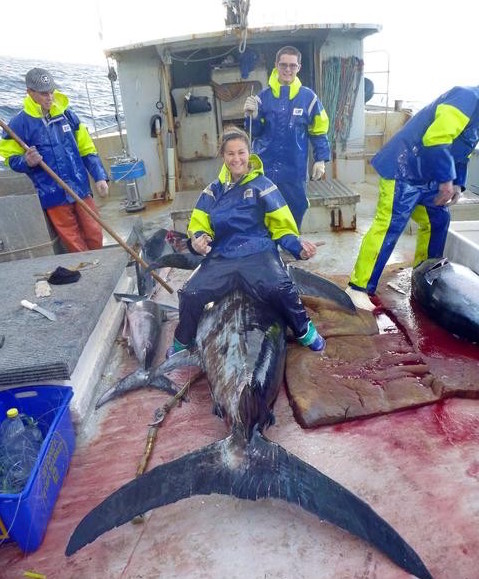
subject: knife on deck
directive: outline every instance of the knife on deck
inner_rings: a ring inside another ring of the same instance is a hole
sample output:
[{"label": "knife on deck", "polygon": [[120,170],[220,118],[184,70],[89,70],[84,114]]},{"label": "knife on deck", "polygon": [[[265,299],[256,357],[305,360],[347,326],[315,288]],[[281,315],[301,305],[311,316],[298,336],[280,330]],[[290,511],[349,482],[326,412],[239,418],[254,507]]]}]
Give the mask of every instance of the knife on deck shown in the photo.
[{"label": "knife on deck", "polygon": [[33,310],[38,312],[52,321],[56,321],[56,316],[54,313],[47,310],[41,307],[36,304],[24,299],[24,300],[21,301],[21,305],[28,309]]}]

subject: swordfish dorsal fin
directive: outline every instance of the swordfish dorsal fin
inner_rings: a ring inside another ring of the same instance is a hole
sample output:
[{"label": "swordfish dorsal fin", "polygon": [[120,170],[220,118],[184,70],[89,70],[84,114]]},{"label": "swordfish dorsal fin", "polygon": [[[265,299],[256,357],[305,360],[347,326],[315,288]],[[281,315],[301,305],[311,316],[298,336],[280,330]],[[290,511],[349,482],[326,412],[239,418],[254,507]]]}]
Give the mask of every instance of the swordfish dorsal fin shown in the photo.
[{"label": "swordfish dorsal fin", "polygon": [[368,542],[386,555],[399,566],[420,579],[433,579],[417,554],[393,528],[363,501],[341,485],[279,446],[255,432],[250,443],[242,448],[243,454],[233,435],[171,462],[160,466],[121,487],[85,516],[75,530],[67,546],[66,555],[71,555],[104,533],[154,508],[170,504],[195,495],[224,494],[243,499],[278,498],[297,505],[326,521],[334,524]]}]

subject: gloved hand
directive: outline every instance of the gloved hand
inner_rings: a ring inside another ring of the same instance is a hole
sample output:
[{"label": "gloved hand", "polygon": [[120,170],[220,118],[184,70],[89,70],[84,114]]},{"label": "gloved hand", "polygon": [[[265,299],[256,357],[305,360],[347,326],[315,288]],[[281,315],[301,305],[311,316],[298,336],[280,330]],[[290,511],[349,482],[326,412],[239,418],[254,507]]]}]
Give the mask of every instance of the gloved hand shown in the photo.
[{"label": "gloved hand", "polygon": [[37,150],[35,146],[32,146],[26,151],[25,156],[25,160],[28,166],[30,167],[34,167],[38,165],[42,159],[42,157],[38,151]]},{"label": "gloved hand", "polygon": [[96,191],[101,198],[104,198],[108,196],[109,192],[108,183],[104,180],[99,180],[101,181],[97,181],[95,185]]},{"label": "gloved hand", "polygon": [[323,161],[317,161],[313,164],[312,171],[311,180],[315,181],[321,179],[325,172],[325,162]]},{"label": "gloved hand", "polygon": [[244,106],[244,113],[249,116],[251,116],[254,120],[258,115],[258,103],[257,99],[253,96],[252,95],[247,97]]},{"label": "gloved hand", "polygon": [[462,195],[462,190],[461,186],[457,185],[453,185],[454,192],[453,196],[451,199],[448,204],[449,205],[447,206],[454,205],[458,202]]}]

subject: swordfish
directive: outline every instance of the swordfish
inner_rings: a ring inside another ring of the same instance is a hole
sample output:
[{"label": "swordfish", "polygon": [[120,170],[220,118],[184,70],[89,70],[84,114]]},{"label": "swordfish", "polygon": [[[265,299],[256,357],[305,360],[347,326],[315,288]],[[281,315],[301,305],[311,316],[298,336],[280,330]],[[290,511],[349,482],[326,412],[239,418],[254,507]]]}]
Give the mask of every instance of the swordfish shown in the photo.
[{"label": "swordfish", "polygon": [[242,292],[235,291],[216,303],[206,307],[198,327],[196,353],[184,351],[171,357],[158,367],[158,374],[180,366],[199,365],[206,374],[210,387],[215,413],[224,420],[230,432],[226,438],[157,467],[121,487],[86,515],[73,532],[66,549],[66,556],[71,555],[106,532],[150,510],[196,495],[223,494],[253,501],[268,498],[280,499],[300,506],[307,511],[363,539],[384,553],[401,568],[421,579],[430,579],[431,575],[417,554],[393,528],[362,500],[344,487],[266,437],[263,431],[274,422],[273,406],[282,383],[286,354],[286,328],[281,318],[269,307],[252,299]]}]

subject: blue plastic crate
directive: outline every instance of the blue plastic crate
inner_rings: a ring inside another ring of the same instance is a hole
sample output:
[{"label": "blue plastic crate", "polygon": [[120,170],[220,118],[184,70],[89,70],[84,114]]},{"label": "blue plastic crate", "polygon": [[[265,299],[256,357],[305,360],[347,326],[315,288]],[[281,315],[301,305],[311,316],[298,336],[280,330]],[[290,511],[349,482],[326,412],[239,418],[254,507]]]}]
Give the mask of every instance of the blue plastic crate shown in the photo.
[{"label": "blue plastic crate", "polygon": [[33,552],[39,547],[44,537],[57,498],[72,457],[75,446],[75,435],[68,404],[73,396],[72,388],[68,386],[42,385],[15,388],[0,391],[0,417],[5,416],[8,409],[12,407],[18,408],[20,413],[24,413],[36,419],[44,437],[43,443],[35,466],[22,492],[17,494],[0,494],[0,544],[4,541],[15,541],[23,552]]}]

